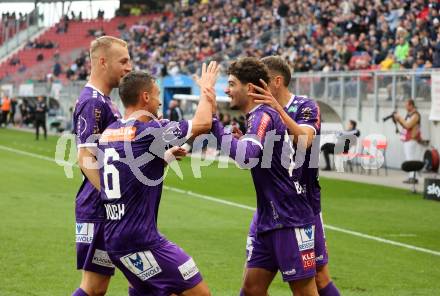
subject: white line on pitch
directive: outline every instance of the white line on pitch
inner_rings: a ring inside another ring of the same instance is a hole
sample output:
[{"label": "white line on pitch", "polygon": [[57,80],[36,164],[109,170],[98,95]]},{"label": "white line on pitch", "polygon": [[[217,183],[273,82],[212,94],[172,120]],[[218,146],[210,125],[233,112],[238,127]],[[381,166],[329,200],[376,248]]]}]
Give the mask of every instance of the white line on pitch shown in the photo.
[{"label": "white line on pitch", "polygon": [[[326,229],[328,229],[339,232],[375,241],[387,244],[401,247],[412,250],[430,254],[436,256],[440,256],[440,252],[407,244],[394,241],[366,234],[359,232],[346,229],[326,224],[325,225]],[[196,193],[168,186],[164,186],[164,189],[171,191],[205,200],[223,204],[252,211],[255,211],[256,208],[238,203],[237,203],[206,195]],[[49,157],[44,156],[12,148],[6,146],[0,145],[0,149],[44,160],[52,162],[55,162],[55,160]]]}]

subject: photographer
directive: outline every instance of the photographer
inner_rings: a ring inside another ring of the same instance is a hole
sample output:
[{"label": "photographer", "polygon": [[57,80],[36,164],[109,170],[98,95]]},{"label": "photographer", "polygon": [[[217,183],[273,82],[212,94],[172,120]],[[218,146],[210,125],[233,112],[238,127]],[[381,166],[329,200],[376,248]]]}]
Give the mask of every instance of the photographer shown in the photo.
[{"label": "photographer", "polygon": [[[401,133],[401,139],[403,143],[404,152],[406,161],[411,160],[421,160],[421,151],[422,151],[420,143],[421,139],[420,124],[421,117],[415,106],[414,100],[408,99],[405,103],[405,107],[407,111],[406,117],[403,117],[396,112],[394,113],[393,117],[395,121],[403,127],[403,131]],[[409,173],[409,178],[403,182],[407,183],[418,183],[418,180]]]}]

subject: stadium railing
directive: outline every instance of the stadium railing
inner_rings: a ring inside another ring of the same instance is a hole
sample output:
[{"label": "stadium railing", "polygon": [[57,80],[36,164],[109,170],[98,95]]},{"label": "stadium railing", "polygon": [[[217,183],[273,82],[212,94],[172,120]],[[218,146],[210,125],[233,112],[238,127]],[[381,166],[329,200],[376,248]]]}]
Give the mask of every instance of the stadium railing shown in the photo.
[{"label": "stadium railing", "polygon": [[429,70],[405,70],[383,71],[364,71],[342,72],[317,72],[293,73],[290,88],[295,94],[307,96],[314,99],[323,101],[333,106],[338,109],[343,117],[344,112],[344,107],[348,105],[353,105],[357,106],[359,117],[363,104],[372,104],[375,112],[374,117],[376,121],[379,121],[378,112],[379,106],[383,105],[390,106],[394,109],[398,106],[399,102],[408,98],[414,98],[416,101],[431,102],[431,76],[436,73],[440,75],[439,69],[433,69]]}]

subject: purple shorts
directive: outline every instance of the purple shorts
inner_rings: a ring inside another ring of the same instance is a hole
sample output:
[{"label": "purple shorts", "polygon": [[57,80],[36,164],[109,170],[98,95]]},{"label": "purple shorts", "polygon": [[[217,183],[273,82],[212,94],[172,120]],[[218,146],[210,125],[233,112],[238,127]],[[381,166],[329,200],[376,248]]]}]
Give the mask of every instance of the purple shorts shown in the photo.
[{"label": "purple shorts", "polygon": [[189,256],[179,247],[170,241],[165,240],[160,245],[152,249],[133,252],[123,254],[110,252],[110,257],[118,269],[120,269],[127,279],[138,293],[142,295],[167,296],[171,294],[180,294],[186,290],[193,288],[202,281],[202,277],[193,259]]},{"label": "purple shorts", "polygon": [[314,277],[316,273],[315,255],[314,246],[314,224],[300,228],[286,228],[274,230],[267,232],[258,234],[253,237],[248,237],[247,246],[247,268],[262,268],[274,272],[280,271],[285,282],[289,282]]},{"label": "purple shorts", "polygon": [[80,223],[76,222],[76,240],[77,262],[77,269],[89,271],[109,276],[114,275],[115,267],[111,261],[106,250],[104,238],[104,223]]},{"label": "purple shorts", "polygon": [[323,226],[322,213],[321,213],[315,216],[315,244],[316,266],[320,267],[325,265],[328,264],[328,255],[326,242],[324,229]]}]

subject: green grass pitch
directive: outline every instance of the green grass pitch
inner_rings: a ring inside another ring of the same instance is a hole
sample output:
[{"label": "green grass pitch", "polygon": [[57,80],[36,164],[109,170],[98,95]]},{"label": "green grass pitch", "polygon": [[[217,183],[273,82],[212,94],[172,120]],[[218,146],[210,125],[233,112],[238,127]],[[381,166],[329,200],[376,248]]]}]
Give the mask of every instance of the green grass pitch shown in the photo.
[{"label": "green grass pitch", "polygon": [[[0,129],[0,296],[42,295],[49,296],[69,295],[80,283],[80,273],[75,270],[74,233],[74,198],[81,181],[80,172],[75,168],[74,179],[69,179],[64,175],[63,168],[46,159],[36,158],[35,154],[53,159],[57,137],[51,137],[46,141],[35,142],[33,134],[22,132]],[[214,296],[231,296],[238,295],[245,256],[246,233],[253,211],[198,198],[187,194],[164,190],[159,216],[159,229],[171,240],[177,243],[193,256]],[[322,188],[324,220],[326,224],[423,248],[440,251],[440,203],[423,200],[420,195],[411,195],[409,191],[356,183],[332,180],[322,178],[321,182]],[[440,295],[440,256],[421,252],[327,229],[326,233],[330,255],[330,270],[336,284],[344,295]],[[195,179],[191,170],[189,158],[180,163],[185,178],[181,181],[173,172],[169,172],[165,182],[167,186],[190,191],[249,206],[255,206],[254,190],[249,171],[238,169],[231,164],[228,169],[218,169],[216,163],[202,170],[202,178]],[[107,296],[127,296],[127,283],[118,271],[111,283]],[[271,287],[270,294],[276,296],[290,295],[287,285],[277,276]],[[25,155],[16,151],[25,151],[33,154]],[[16,150],[9,152],[5,146]]]}]

